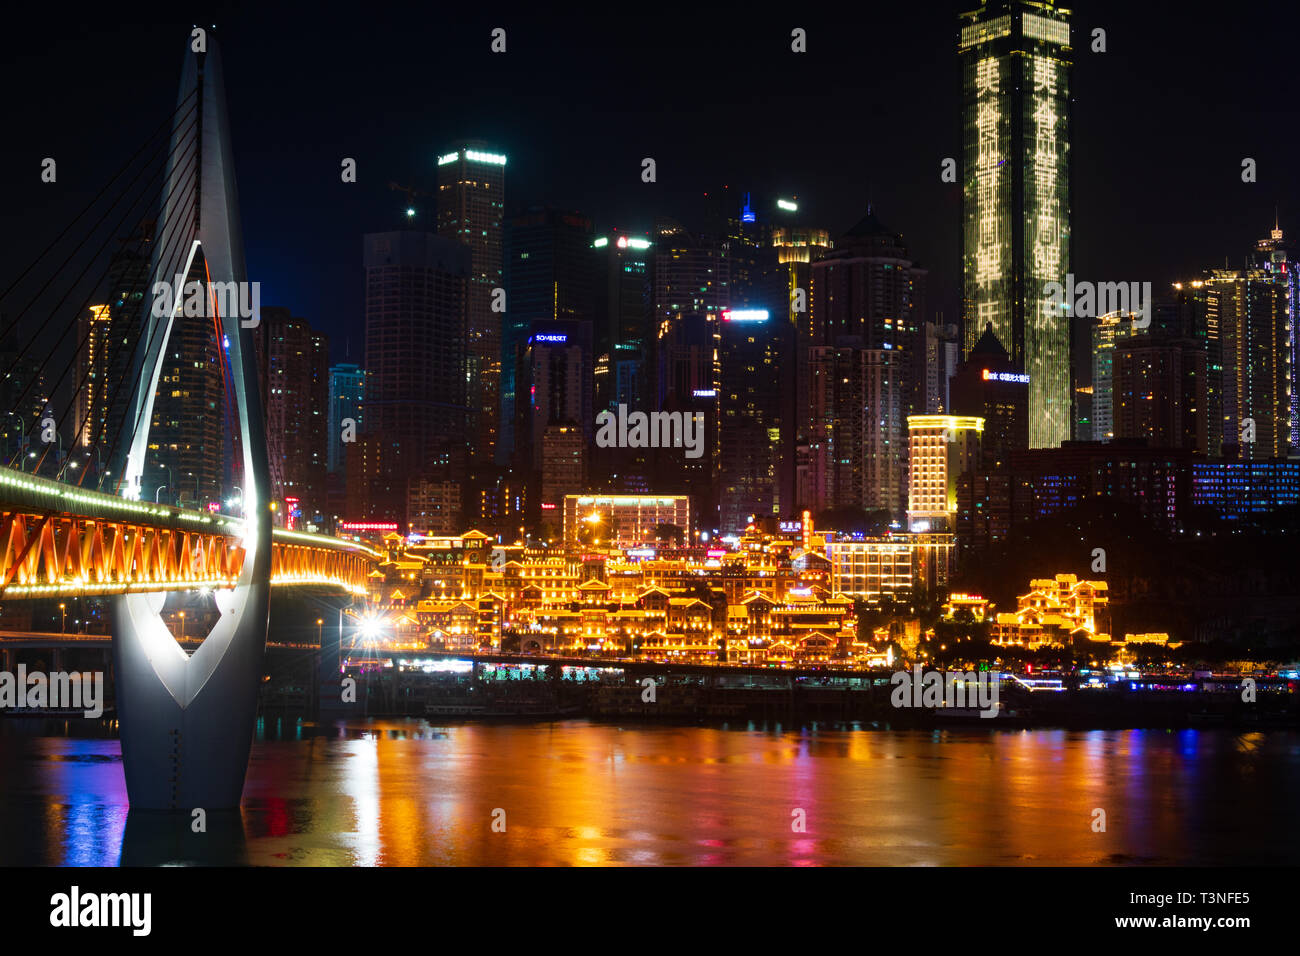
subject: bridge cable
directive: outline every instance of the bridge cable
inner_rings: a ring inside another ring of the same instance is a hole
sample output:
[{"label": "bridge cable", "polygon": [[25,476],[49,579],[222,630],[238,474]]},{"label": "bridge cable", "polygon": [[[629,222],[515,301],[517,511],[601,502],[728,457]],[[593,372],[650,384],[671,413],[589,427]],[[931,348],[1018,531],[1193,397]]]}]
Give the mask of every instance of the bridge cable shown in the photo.
[{"label": "bridge cable", "polygon": [[[165,175],[165,165],[145,183],[145,189],[134,199],[92,256],[55,305],[40,328],[42,332],[48,331],[50,322],[59,309],[63,306],[72,290],[78,285],[107,246],[143,199],[152,191],[153,181]],[[79,320],[100,286],[107,278],[113,267],[111,262],[105,269],[103,274],[92,287],[80,309],[72,313],[70,319],[64,323],[68,328],[63,333],[70,331],[72,325]],[[56,349],[51,349],[42,363],[40,370],[28,382],[16,400],[16,404],[20,407],[33,386],[37,384]],[[4,377],[7,380],[37,342],[40,333],[36,334],[17,352]],[[54,281],[54,277],[66,266],[71,258],[71,254],[60,266],[42,288],[42,293]],[[96,229],[118,204],[126,192],[117,198],[97,224]],[[128,187],[128,192],[135,184],[141,174],[143,169]],[[37,299],[35,297],[22,312],[26,312]],[[23,313],[19,312],[10,328],[21,318]],[[163,147],[160,147],[154,157],[161,152]],[[38,298],[41,293],[37,293]]]},{"label": "bridge cable", "polygon": [[[79,283],[111,239],[137,208],[142,200],[152,192],[153,182],[167,170],[165,164],[145,185],[144,189],[131,204],[75,281],[69,291]],[[115,267],[111,260],[103,273],[91,287],[81,305],[65,323],[64,336],[68,333],[88,308],[90,303]],[[16,400],[20,408],[31,388],[40,382],[57,349],[51,348],[36,373],[28,382]],[[79,356],[80,350],[80,346],[73,353],[67,365],[46,393],[52,395],[61,386],[68,372]],[[26,356],[38,339],[34,336],[16,357],[10,367],[9,375]],[[40,412],[25,432],[32,432],[40,420]],[[55,307],[56,311],[68,297],[66,291]],[[93,330],[93,325],[81,343],[83,348]],[[45,456],[44,452],[36,467],[37,472]],[[48,318],[53,318],[53,311]],[[46,454],[49,449],[47,442]]]}]

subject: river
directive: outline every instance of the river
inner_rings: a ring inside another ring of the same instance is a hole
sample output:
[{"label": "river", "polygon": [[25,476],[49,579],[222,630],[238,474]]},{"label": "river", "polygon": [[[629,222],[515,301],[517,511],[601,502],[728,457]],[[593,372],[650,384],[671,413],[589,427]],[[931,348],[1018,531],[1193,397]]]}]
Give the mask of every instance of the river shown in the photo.
[{"label": "river", "polygon": [[1292,825],[1300,783],[1300,735],[1295,732],[990,730],[905,731],[835,725],[801,727],[621,725],[580,720],[545,723],[433,723],[417,720],[352,721],[320,728],[283,725],[260,728],[251,756],[241,812],[207,814],[206,833],[194,834],[167,814],[129,814],[119,747],[109,728],[102,737],[42,736],[30,721],[0,721],[0,863],[7,865],[109,865],[162,862],[271,865],[1039,865],[1290,864],[1300,857],[1300,832]]}]

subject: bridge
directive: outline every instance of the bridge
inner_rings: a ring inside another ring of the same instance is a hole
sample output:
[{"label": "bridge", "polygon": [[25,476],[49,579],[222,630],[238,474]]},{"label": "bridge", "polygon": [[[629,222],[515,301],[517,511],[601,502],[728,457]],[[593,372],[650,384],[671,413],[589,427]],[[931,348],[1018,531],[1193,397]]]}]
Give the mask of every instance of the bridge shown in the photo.
[{"label": "bridge", "polygon": [[[338,643],[343,605],[366,593],[368,577],[382,556],[361,544],[273,525],[278,511],[253,331],[260,321],[256,284],[247,278],[220,52],[214,31],[195,28],[187,37],[176,106],[93,199],[12,282],[0,282],[0,573],[0,601],[100,599],[108,609],[124,770],[132,808],[182,811],[238,807],[252,738],[273,588],[329,596],[341,609],[328,628],[319,620],[319,641]],[[208,633],[177,641],[161,618],[168,594],[201,594],[216,606],[216,622]],[[215,384],[195,405],[183,406],[193,367]],[[184,507],[175,476],[194,478],[193,507]],[[201,427],[219,421],[220,431],[196,432],[188,410],[198,409]],[[207,475],[209,505],[203,511],[199,470]]]},{"label": "bridge", "polygon": [[[236,587],[246,554],[239,544],[244,532],[244,520],[229,516],[131,500],[101,492],[82,489],[35,475],[0,468],[0,599],[122,595],[131,592],[158,592]],[[364,545],[332,537],[273,528],[272,537],[271,586],[325,586],[358,595],[366,594],[367,576],[382,556]]]}]

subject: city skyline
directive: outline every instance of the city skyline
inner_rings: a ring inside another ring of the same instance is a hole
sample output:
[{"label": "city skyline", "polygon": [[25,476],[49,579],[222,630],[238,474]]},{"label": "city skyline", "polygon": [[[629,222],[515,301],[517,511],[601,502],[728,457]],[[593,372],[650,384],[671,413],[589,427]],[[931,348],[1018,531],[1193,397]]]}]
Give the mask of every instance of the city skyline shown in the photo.
[{"label": "city skyline", "polygon": [[[294,309],[331,337],[331,362],[359,361],[362,354],[360,271],[354,255],[356,236],[399,227],[408,199],[389,182],[435,192],[437,156],[457,137],[476,135],[498,143],[512,160],[510,197],[523,207],[542,200],[592,216],[598,235],[615,228],[650,230],[655,214],[687,211],[724,185],[770,198],[797,194],[809,220],[842,235],[872,204],[934,277],[933,310],[954,323],[958,315],[960,185],[940,182],[941,160],[960,156],[956,15],[974,4],[953,3],[950,18],[894,11],[870,37],[891,36],[891,43],[867,43],[916,95],[890,98],[846,75],[846,48],[859,39],[810,20],[809,67],[850,98],[860,98],[870,120],[859,134],[818,120],[831,105],[805,102],[764,121],[751,98],[730,94],[738,129],[701,139],[694,130],[704,117],[689,110],[680,113],[681,133],[653,132],[662,121],[635,106],[669,97],[686,81],[626,67],[628,58],[660,41],[663,30],[690,52],[717,59],[790,56],[788,31],[773,37],[756,23],[728,23],[728,29],[680,31],[652,19],[644,39],[592,23],[546,27],[524,19],[519,33],[531,37],[492,61],[487,28],[476,21],[454,22],[466,39],[451,52],[482,87],[472,110],[452,99],[423,121],[411,82],[381,94],[372,77],[340,74],[333,94],[307,97],[292,115],[268,108],[253,90],[273,80],[291,96],[311,59],[332,46],[327,23],[254,18],[235,10],[223,27],[231,55],[263,61],[259,69],[232,75],[237,158],[250,221],[250,271],[265,283],[268,300]],[[1122,278],[1150,275],[1157,288],[1229,255],[1235,266],[1272,223],[1276,206],[1283,229],[1300,220],[1300,206],[1280,173],[1297,131],[1268,117],[1267,105],[1233,120],[1242,126],[1240,156],[1190,140],[1191,116],[1231,98],[1229,77],[1247,69],[1283,103],[1295,79],[1279,73],[1281,58],[1267,55],[1271,37],[1253,36],[1249,52],[1225,40],[1215,61],[1186,70],[1198,47],[1178,37],[1192,26],[1141,10],[1075,5],[1074,226],[1076,274]],[[559,43],[610,63],[607,85],[598,68],[548,64],[549,86],[530,85],[530,98],[549,97],[556,109],[521,108],[506,90]],[[1109,147],[1115,141],[1149,143],[1152,115],[1123,95],[1124,82],[1164,90],[1161,78],[1181,66],[1179,90],[1162,96],[1163,139],[1137,154]],[[62,197],[32,205],[20,194],[12,207],[18,227],[0,246],[0,253],[21,259],[13,241],[37,228]],[[53,36],[35,24],[28,50],[5,68],[19,71],[30,58],[83,42],[78,34]],[[127,51],[163,41],[169,27],[110,27]],[[53,152],[67,136],[46,117],[19,112],[15,117]],[[298,249],[331,276],[356,278],[327,288],[291,262],[288,249]],[[574,111],[559,106],[576,98],[606,118],[598,133],[580,131]],[[358,152],[359,178],[352,191],[338,183],[338,162]],[[660,178],[655,187],[639,182],[639,159],[659,153]],[[103,176],[65,176],[69,206]],[[1097,24],[1107,30],[1107,53],[1093,53],[1079,39]],[[780,150],[782,124],[812,137],[802,150]],[[1259,183],[1241,183],[1240,161],[1249,155],[1259,162]],[[871,145],[892,128],[913,130],[885,152]],[[137,87],[164,90],[169,67],[149,57],[147,68],[160,82]],[[345,131],[378,125],[391,131],[359,142]],[[85,131],[95,140],[109,133],[88,108]],[[379,123],[393,102],[403,105],[402,124]],[[262,58],[258,46],[283,45],[298,30],[303,40]],[[16,156],[9,154],[0,172],[17,178]],[[472,52],[476,27],[483,34],[482,55]],[[1101,223],[1130,222],[1120,235]],[[297,144],[287,153],[274,145],[289,140]],[[420,215],[434,219],[431,201]]]}]

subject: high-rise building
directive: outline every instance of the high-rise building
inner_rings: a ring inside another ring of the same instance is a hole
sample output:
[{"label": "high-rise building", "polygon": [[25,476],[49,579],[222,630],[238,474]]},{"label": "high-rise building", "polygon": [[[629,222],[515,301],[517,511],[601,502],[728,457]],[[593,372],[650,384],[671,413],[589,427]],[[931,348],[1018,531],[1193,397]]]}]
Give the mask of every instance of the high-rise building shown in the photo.
[{"label": "high-rise building", "polygon": [[[228,426],[232,397],[225,343],[218,343],[211,317],[178,317],[169,334],[156,389],[147,455],[141,479],[142,498],[152,492],[157,499],[161,486],[168,486],[162,500],[170,499],[186,507],[200,508],[210,501],[222,501],[227,475],[227,445],[231,432]],[[206,282],[206,267],[199,253],[185,280],[186,284]]]},{"label": "high-rise building", "polygon": [[327,421],[328,444],[327,471],[332,474],[343,472],[345,459],[344,422],[352,421],[351,432],[353,442],[362,429],[366,372],[356,364],[342,363],[329,368],[329,407]]},{"label": "high-rise building", "polygon": [[1065,283],[1070,266],[1070,84],[1072,53],[1068,10],[1049,0],[985,0],[978,9],[960,14],[959,50],[962,82],[963,258],[963,320],[966,349],[971,349],[989,324],[1014,361],[1029,377],[1030,447],[1055,447],[1071,437],[1072,401],[1070,315],[1057,314],[1055,301],[1044,293],[1047,282]]},{"label": "high-rise building", "polygon": [[811,263],[810,324],[810,346],[835,346],[848,337],[859,341],[862,348],[901,351],[911,348],[926,313],[927,271],[913,262],[900,236],[887,229],[869,209],[867,215],[835,243],[835,248]]},{"label": "high-rise building", "polygon": [[655,254],[652,259],[654,320],[662,337],[665,325],[686,314],[697,314],[716,318],[721,311],[730,308],[730,261],[724,245],[710,237],[696,237],[689,234],[676,222],[663,218],[656,221]]},{"label": "high-rise building", "polygon": [[950,394],[950,380],[957,372],[962,351],[957,325],[923,322],[917,334],[917,346],[912,350],[914,358],[914,379],[917,384],[918,399],[916,404],[917,412],[925,414],[946,414],[952,412]]},{"label": "high-rise building", "polygon": [[1145,334],[1136,334],[1117,341],[1113,351],[1114,366],[1113,377],[1114,438],[1142,438],[1153,448],[1182,448],[1206,454],[1208,450],[1208,432],[1206,354],[1203,344],[1193,339],[1171,339]]},{"label": "high-rise building", "polygon": [[982,418],[984,425],[981,434],[981,467],[990,470],[1006,467],[1013,452],[1028,448],[1028,376],[1012,362],[1006,350],[996,338],[990,325],[977,343],[950,383],[951,415]]},{"label": "high-rise building", "polygon": [[702,531],[718,528],[719,411],[721,380],[721,324],[733,320],[733,312],[724,310],[719,312],[678,313],[661,323],[654,349],[659,400],[656,409],[691,416],[703,422],[703,446],[699,457],[689,458],[681,448],[652,453],[651,465],[655,490],[690,494],[692,510]]},{"label": "high-rise building", "polygon": [[405,521],[409,479],[463,480],[468,442],[465,344],[465,304],[471,268],[471,250],[462,243],[421,231],[366,234],[363,247],[366,278],[365,392],[359,441],[346,452],[349,517],[355,520]]},{"label": "high-rise building", "polygon": [[758,299],[775,316],[785,316],[794,332],[793,372],[788,372],[784,391],[793,386],[793,396],[788,402],[794,425],[789,441],[793,444],[783,456],[786,463],[780,478],[782,501],[790,501],[795,509],[786,513],[790,516],[803,507],[799,467],[800,459],[805,463],[802,485],[806,487],[810,416],[809,407],[810,388],[808,350],[813,341],[810,299],[813,282],[812,263],[827,254],[833,247],[828,230],[795,225],[790,221],[796,213],[781,209],[780,221],[774,224],[770,232],[771,252],[776,256],[766,258]]},{"label": "high-rise building", "polygon": [[1289,427],[1288,442],[1293,449],[1300,449],[1300,331],[1296,328],[1300,319],[1300,263],[1297,259],[1294,243],[1286,239],[1275,216],[1275,224],[1268,239],[1258,240],[1249,265],[1272,276],[1274,281],[1284,287],[1288,334],[1288,366],[1287,385],[1289,392]]},{"label": "high-rise building", "polygon": [[[649,239],[615,230],[592,241],[596,280],[594,343],[595,411],[614,410],[620,403],[634,410],[651,410],[652,403],[657,400],[655,371],[652,362],[654,335],[651,262],[655,247]],[[634,448],[594,448],[592,464],[593,486],[626,493],[648,491],[652,479],[647,450]]]},{"label": "high-rise building", "polygon": [[575,320],[566,322],[535,323],[533,333],[517,349],[515,379],[517,386],[515,437],[515,471],[542,492],[529,504],[558,506],[565,495],[580,493],[586,476],[587,452],[593,441],[591,322]]},{"label": "high-rise building", "polygon": [[908,529],[914,532],[950,532],[954,530],[957,511],[958,477],[979,467],[984,418],[948,415],[908,415],[909,449]]},{"label": "high-rise building", "polygon": [[913,262],[900,236],[885,227],[869,208],[866,216],[836,242],[834,250],[811,262],[808,362],[809,404],[809,450],[813,499],[801,503],[816,510],[840,505],[885,511],[901,520],[905,507],[907,453],[905,416],[917,406],[916,371],[912,358],[925,312],[927,271]]},{"label": "high-rise building", "polygon": [[79,449],[106,448],[111,439],[108,434],[108,420],[114,382],[111,377],[110,360],[112,309],[108,304],[90,306],[78,321],[77,341],[79,348],[77,360],[76,394],[74,400],[74,443]]},{"label": "high-rise building", "polygon": [[1133,326],[1131,313],[1113,312],[1099,317],[1091,328],[1092,356],[1092,396],[1091,413],[1092,439],[1101,442],[1109,441],[1115,437],[1113,406],[1114,402],[1113,377],[1114,351],[1117,342],[1131,333],[1141,331]]},{"label": "high-rise building", "polygon": [[1211,457],[1239,455],[1246,459],[1286,458],[1289,448],[1291,395],[1289,391],[1291,374],[1288,304],[1289,287],[1286,273],[1256,268],[1210,270],[1204,278],[1174,284],[1181,305],[1188,309],[1192,338],[1205,343],[1207,370],[1208,453]]},{"label": "high-rise building", "polygon": [[515,368],[518,347],[545,323],[577,320],[592,323],[595,301],[595,264],[592,258],[592,220],[576,212],[534,207],[507,222],[504,278],[508,304],[502,329],[501,420],[497,449],[497,462],[507,465],[513,452],[516,393]]},{"label": "high-rise building", "polygon": [[734,310],[724,311],[721,326],[720,433],[719,476],[720,530],[724,533],[742,533],[752,518],[771,518],[794,514],[793,485],[784,485],[781,477],[794,475],[792,390],[789,386],[795,330],[782,313],[764,309]]},{"label": "high-rise building", "polygon": [[438,157],[438,235],[470,247],[469,279],[465,301],[465,351],[469,406],[475,414],[471,424],[474,436],[473,461],[478,464],[493,463],[499,419],[499,395],[501,371],[503,311],[499,311],[501,299],[493,291],[503,288],[503,232],[506,157],[479,141],[464,141]]},{"label": "high-rise building", "polygon": [[293,529],[313,524],[328,511],[325,484],[328,450],[327,427],[329,410],[328,339],[301,318],[293,317],[288,308],[265,306],[261,310],[261,320],[253,333],[262,403],[267,420],[268,459],[271,472],[271,495],[279,504],[276,513],[277,522]]},{"label": "high-rise building", "polygon": [[905,412],[899,380],[904,374],[905,354],[901,351],[860,348],[856,339],[845,337],[838,346],[818,346],[809,349],[811,419],[804,505],[815,512],[840,506],[887,512],[891,518],[901,519],[905,506],[907,458]]}]

